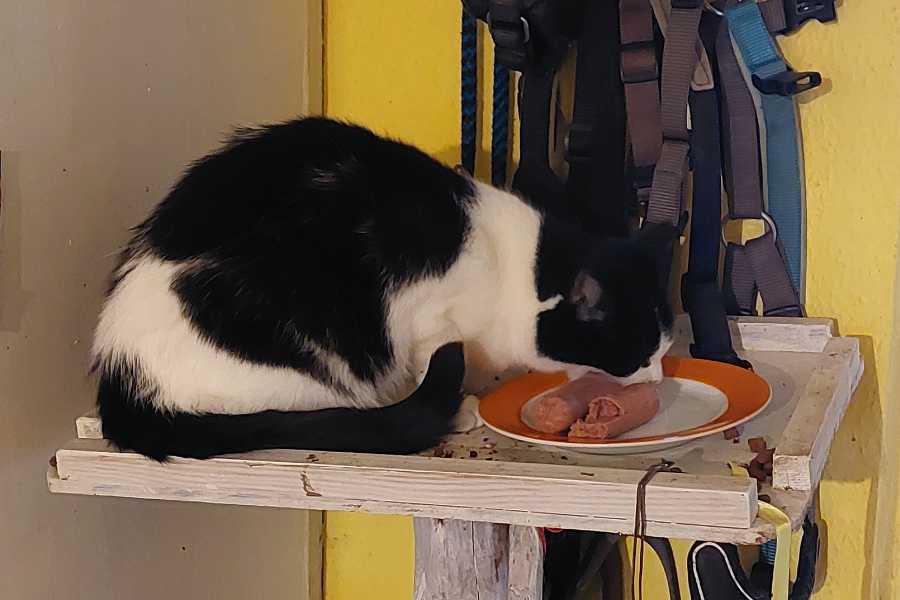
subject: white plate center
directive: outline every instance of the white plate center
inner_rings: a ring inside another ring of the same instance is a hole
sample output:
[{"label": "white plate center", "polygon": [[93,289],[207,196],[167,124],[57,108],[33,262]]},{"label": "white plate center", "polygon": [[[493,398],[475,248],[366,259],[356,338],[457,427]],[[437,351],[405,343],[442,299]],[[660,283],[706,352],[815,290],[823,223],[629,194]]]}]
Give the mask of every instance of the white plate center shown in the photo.
[{"label": "white plate center", "polygon": [[660,409],[656,416],[646,424],[616,438],[622,441],[649,436],[665,435],[703,425],[723,414],[728,408],[728,399],[720,390],[710,385],[693,380],[677,378],[665,378],[659,385]]}]

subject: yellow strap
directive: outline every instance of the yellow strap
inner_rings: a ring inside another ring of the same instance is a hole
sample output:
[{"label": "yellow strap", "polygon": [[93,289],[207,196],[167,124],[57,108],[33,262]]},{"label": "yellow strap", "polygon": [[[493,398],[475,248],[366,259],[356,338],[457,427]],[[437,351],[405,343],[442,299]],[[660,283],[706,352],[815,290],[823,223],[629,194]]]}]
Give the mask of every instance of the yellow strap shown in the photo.
[{"label": "yellow strap", "polygon": [[[790,520],[784,512],[770,504],[763,502],[758,502],[758,516],[775,526],[777,544],[772,583],[772,600],[788,600],[790,568],[790,561],[792,554],[792,536]],[[750,477],[747,469],[740,465],[733,463],[729,463],[733,475]]]},{"label": "yellow strap", "polygon": [[777,544],[772,583],[772,600],[788,600],[789,578],[790,571],[789,564],[791,553],[791,526],[789,518],[779,509],[765,502],[758,502],[759,509],[758,516],[774,525],[776,530],[776,540]]}]

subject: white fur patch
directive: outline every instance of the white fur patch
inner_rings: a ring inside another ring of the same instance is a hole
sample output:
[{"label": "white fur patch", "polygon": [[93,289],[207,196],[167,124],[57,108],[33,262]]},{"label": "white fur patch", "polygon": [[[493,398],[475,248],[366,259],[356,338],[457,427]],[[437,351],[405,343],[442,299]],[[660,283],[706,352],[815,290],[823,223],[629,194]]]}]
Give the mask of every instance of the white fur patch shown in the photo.
[{"label": "white fur patch", "polygon": [[375,389],[355,381],[342,359],[321,349],[316,352],[334,375],[353,392],[353,397],[346,397],[310,377],[292,369],[271,367],[247,362],[217,348],[202,338],[183,315],[180,301],[171,289],[172,280],[186,266],[145,256],[137,259],[122,271],[130,269],[109,298],[101,314],[94,341],[94,355],[103,361],[124,358],[136,360],[145,375],[158,389],[153,401],[161,408],[180,411],[242,414],[268,410],[308,410],[350,405],[363,408],[376,406]]}]

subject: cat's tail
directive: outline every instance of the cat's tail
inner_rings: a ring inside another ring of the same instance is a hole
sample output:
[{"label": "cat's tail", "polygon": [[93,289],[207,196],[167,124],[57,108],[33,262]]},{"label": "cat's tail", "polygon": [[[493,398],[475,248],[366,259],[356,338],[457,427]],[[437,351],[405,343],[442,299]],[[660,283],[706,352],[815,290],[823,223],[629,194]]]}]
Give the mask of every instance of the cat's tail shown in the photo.
[{"label": "cat's tail", "polygon": [[425,378],[416,390],[404,400],[391,406],[367,410],[340,408],[301,412],[268,411],[243,415],[163,413],[139,395],[139,374],[124,364],[101,369],[98,403],[104,436],[121,449],[135,451],[162,462],[172,455],[197,458],[262,449],[285,448],[327,451],[345,451],[387,453],[411,453],[429,448],[451,431],[452,421],[462,402],[462,385],[465,369],[462,343],[452,343],[439,348],[431,358]]}]

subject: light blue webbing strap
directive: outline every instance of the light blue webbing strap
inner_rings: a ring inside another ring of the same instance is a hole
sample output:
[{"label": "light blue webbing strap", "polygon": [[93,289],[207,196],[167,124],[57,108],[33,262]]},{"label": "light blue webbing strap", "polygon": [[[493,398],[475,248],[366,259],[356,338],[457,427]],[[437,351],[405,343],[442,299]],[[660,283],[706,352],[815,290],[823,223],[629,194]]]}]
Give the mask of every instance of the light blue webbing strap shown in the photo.
[{"label": "light blue webbing strap", "polygon": [[[798,292],[803,289],[805,262],[805,240],[803,187],[800,144],[795,102],[792,96],[775,93],[761,93],[761,105],[765,126],[765,164],[768,211],[776,224],[778,240],[782,246],[792,284]],[[754,1],[745,1],[728,7],[725,11],[732,37],[746,67],[755,81],[775,80],[789,71],[770,34],[759,8]]]}]

